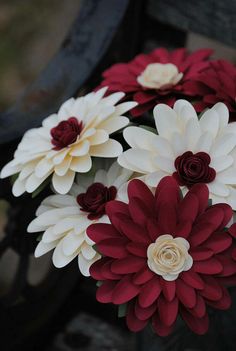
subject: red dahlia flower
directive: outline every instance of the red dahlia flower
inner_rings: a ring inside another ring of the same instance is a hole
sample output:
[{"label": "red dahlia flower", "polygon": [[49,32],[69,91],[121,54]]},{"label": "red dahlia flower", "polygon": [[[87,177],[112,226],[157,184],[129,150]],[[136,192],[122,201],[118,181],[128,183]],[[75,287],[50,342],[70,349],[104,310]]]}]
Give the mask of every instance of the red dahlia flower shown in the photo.
[{"label": "red dahlia flower", "polygon": [[176,319],[179,313],[190,329],[199,334],[205,333],[208,328],[208,315],[205,307],[210,306],[216,309],[228,309],[231,302],[226,286],[236,284],[236,268],[234,242],[232,236],[235,236],[235,224],[226,232],[225,227],[232,216],[232,208],[226,204],[219,204],[212,206],[208,206],[208,187],[203,184],[195,184],[182,200],[177,182],[171,177],[165,177],[158,185],[155,196],[141,180],[134,180],[129,183],[128,190],[129,204],[118,201],[111,201],[106,206],[106,211],[112,224],[92,224],[87,231],[88,235],[96,244],[98,250],[104,257],[93,264],[90,270],[92,277],[102,282],[97,292],[97,300],[103,303],[127,304],[127,310],[126,319],[128,327],[133,331],[140,331],[151,321],[155,332],[162,336],[168,335],[172,330]]},{"label": "red dahlia flower", "polygon": [[203,71],[208,67],[209,63],[208,59],[212,52],[208,49],[199,50],[191,54],[186,53],[186,49],[182,48],[169,52],[165,48],[160,48],[153,51],[149,54],[141,54],[137,56],[131,61],[127,63],[119,63],[114,65],[103,73],[104,80],[102,81],[101,86],[108,86],[108,93],[122,91],[126,93],[128,100],[132,98],[140,105],[131,110],[131,114],[135,117],[140,115],[149,110],[158,103],[165,103],[172,107],[177,98],[183,97],[187,98],[197,95],[202,95],[201,90],[196,92],[196,85],[193,91],[185,86],[188,81],[193,81],[198,78],[199,73]]},{"label": "red dahlia flower", "polygon": [[187,87],[195,94],[201,94],[202,92],[202,97],[201,101],[195,104],[195,109],[199,112],[203,110],[207,107],[211,107],[216,103],[220,101],[225,103],[229,109],[229,111],[234,113],[233,119],[235,120],[236,116],[236,67],[230,63],[226,61],[222,60],[214,61],[209,63],[209,67],[203,72],[199,76],[195,81],[189,82],[187,83]]}]

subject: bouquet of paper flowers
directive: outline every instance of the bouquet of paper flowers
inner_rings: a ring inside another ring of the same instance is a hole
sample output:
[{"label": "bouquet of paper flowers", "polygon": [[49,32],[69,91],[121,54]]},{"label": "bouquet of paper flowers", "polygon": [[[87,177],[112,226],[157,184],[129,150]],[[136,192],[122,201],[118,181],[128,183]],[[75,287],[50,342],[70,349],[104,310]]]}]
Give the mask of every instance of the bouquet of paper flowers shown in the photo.
[{"label": "bouquet of paper flowers", "polygon": [[41,235],[34,256],[39,257],[52,250],[52,261],[57,268],[63,267],[76,258],[81,273],[85,276],[90,276],[98,282],[97,300],[102,303],[112,303],[119,306],[120,314],[124,316],[130,331],[140,331],[150,323],[154,331],[161,336],[169,335],[175,327],[176,318],[181,317],[192,331],[198,334],[205,334],[209,325],[208,308],[223,310],[230,308],[231,300],[229,288],[236,285],[236,225],[233,220],[233,214],[236,209],[236,117],[236,68],[227,61],[210,59],[211,50],[204,49],[188,54],[184,48],[170,52],[160,47],[149,54],[140,54],[128,63],[119,63],[104,71],[102,84],[87,95],[69,99],[54,113],[43,120],[42,126],[27,131],[20,142],[12,160],[1,171],[2,178],[14,175],[13,194],[19,196],[26,192],[36,194],[50,182],[52,194],[42,202],[28,228],[28,233],[37,232]]}]

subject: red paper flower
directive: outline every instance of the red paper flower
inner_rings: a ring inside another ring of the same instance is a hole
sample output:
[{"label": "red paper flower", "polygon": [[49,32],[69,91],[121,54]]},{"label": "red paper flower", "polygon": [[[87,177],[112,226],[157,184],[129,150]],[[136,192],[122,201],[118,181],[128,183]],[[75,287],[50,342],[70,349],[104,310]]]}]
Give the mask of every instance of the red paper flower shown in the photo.
[{"label": "red paper flower", "polygon": [[235,250],[232,237],[236,232],[234,224],[227,232],[224,228],[232,216],[232,208],[224,203],[208,207],[208,187],[203,184],[195,184],[182,200],[177,182],[171,177],[165,177],[158,185],[155,196],[141,180],[134,180],[129,183],[128,190],[129,204],[118,201],[111,201],[106,206],[106,211],[112,224],[93,224],[88,228],[87,233],[96,244],[98,250],[104,257],[92,265],[90,272],[94,279],[101,281],[101,285],[97,292],[97,300],[103,303],[127,304],[127,310],[126,319],[128,327],[133,331],[140,331],[151,321],[155,332],[162,336],[168,335],[172,330],[176,319],[179,313],[190,329],[199,334],[205,333],[208,328],[208,315],[205,307],[210,306],[217,309],[228,309],[231,302],[226,286],[236,284],[236,275]]},{"label": "red paper flower", "polygon": [[203,110],[207,107],[211,107],[218,102],[224,102],[232,113],[231,120],[235,120],[236,116],[236,67],[227,61],[221,60],[210,62],[209,67],[203,72],[199,76],[196,81],[188,82],[187,87],[193,92],[197,94],[202,93],[201,101],[195,104],[195,109],[199,112]]},{"label": "red paper flower", "polygon": [[127,93],[127,99],[133,98],[139,105],[130,111],[134,117],[140,115],[149,110],[158,103],[165,103],[172,107],[177,98],[184,97],[190,97],[202,94],[201,90],[196,92],[196,85],[193,92],[190,87],[185,87],[188,81],[193,81],[198,77],[199,73],[206,69],[209,64],[208,59],[212,52],[208,49],[199,50],[189,55],[184,48],[179,49],[169,52],[163,48],[159,48],[147,55],[143,54],[138,55],[131,61],[127,63],[120,63],[114,65],[103,73],[104,79],[100,86],[108,86],[109,93],[120,91]]}]

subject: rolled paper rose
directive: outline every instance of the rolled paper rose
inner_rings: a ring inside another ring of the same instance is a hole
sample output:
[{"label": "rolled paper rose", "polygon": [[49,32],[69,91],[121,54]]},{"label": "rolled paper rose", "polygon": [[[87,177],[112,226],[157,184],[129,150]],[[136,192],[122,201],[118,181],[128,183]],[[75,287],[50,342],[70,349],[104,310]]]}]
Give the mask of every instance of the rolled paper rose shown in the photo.
[{"label": "rolled paper rose", "polygon": [[235,241],[236,233],[236,225],[226,228],[232,217],[232,210],[229,205],[221,203],[209,207],[209,192],[206,184],[194,184],[183,198],[179,187],[174,177],[166,177],[161,180],[156,189],[155,196],[141,180],[131,180],[128,186],[128,203],[115,200],[110,202],[106,206],[106,212],[110,220],[110,224],[92,224],[87,230],[88,237],[96,243],[96,248],[103,257],[91,266],[90,271],[92,277],[100,282],[97,292],[98,301],[104,303],[112,303],[116,305],[126,304],[126,322],[131,331],[141,331],[150,321],[155,332],[163,337],[170,334],[174,329],[177,316],[181,316],[191,330],[198,334],[207,333],[209,321],[207,307],[221,310],[228,309],[232,303],[227,287],[236,285],[236,245]]}]

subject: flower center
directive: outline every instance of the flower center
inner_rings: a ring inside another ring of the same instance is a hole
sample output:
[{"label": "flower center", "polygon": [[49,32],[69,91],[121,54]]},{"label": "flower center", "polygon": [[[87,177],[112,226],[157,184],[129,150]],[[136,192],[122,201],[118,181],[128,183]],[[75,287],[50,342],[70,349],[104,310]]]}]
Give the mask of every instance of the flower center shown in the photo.
[{"label": "flower center", "polygon": [[169,63],[165,64],[157,63],[153,63],[148,65],[147,66],[143,72],[137,77],[137,80],[139,84],[146,88],[157,89],[161,89],[161,90],[169,88],[174,85],[176,85],[182,78],[184,73],[180,73],[176,65]]},{"label": "flower center", "polygon": [[53,150],[60,150],[75,142],[77,138],[80,134],[83,128],[83,123],[78,121],[76,117],[71,117],[67,120],[61,121],[56,127],[52,128],[50,132],[52,137],[51,142],[54,146]]},{"label": "flower center", "polygon": [[106,203],[110,201],[115,199],[117,192],[117,190],[115,186],[107,187],[100,183],[95,183],[91,185],[87,189],[86,193],[79,194],[77,197],[77,201],[80,206],[80,209],[85,212],[89,213],[87,217],[91,220],[97,219],[101,217],[105,214],[105,207]]},{"label": "flower center", "polygon": [[154,243],[150,244],[147,250],[147,263],[150,270],[159,275],[164,279],[168,281],[172,281],[178,278],[178,276],[181,272],[189,270],[192,267],[193,261],[192,257],[188,253],[190,246],[187,240],[181,237],[173,238],[173,235],[165,234],[158,237]]},{"label": "flower center", "polygon": [[197,183],[209,183],[213,181],[216,177],[216,173],[215,169],[209,166],[211,159],[207,153],[203,152],[199,152],[194,154],[190,151],[188,151],[176,158],[175,163],[176,172],[172,173],[174,177],[181,186],[186,185],[189,189],[193,185]]}]

